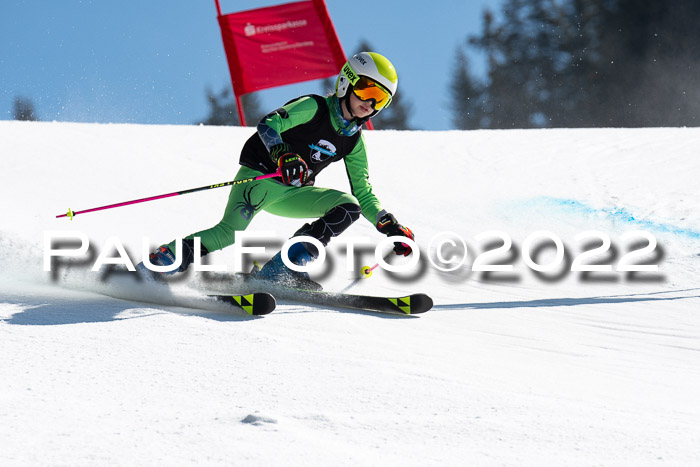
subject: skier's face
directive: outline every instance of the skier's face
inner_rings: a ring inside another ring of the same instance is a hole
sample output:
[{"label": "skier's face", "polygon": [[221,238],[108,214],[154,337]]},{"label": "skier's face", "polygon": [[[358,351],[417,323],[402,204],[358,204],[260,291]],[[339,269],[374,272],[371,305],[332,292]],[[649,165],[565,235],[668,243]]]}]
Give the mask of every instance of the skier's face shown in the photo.
[{"label": "skier's face", "polygon": [[364,118],[370,116],[374,111],[371,101],[363,101],[358,98],[354,93],[350,93],[350,107],[354,115],[359,118]]}]

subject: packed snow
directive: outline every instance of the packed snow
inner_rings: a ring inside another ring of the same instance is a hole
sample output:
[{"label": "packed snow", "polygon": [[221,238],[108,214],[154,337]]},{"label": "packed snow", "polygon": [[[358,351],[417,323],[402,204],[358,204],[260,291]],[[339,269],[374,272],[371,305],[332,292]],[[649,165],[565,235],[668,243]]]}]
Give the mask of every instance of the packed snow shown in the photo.
[{"label": "packed snow", "polygon": [[[333,465],[700,466],[700,201],[698,196],[700,129],[611,129],[412,132],[366,131],[372,184],[384,207],[415,232],[420,252],[419,263],[394,273],[381,267],[349,289],[350,293],[401,295],[420,291],[434,297],[434,309],[418,316],[387,315],[280,300],[272,315],[252,317],[209,303],[203,295],[217,273],[191,273],[166,285],[143,283],[116,261],[140,263],[144,250],[216,224],[223,213],[228,187],[74,216],[73,221],[56,215],[233,180],[238,167],[238,156],[251,128],[1,121],[0,125],[1,187],[4,202],[0,240],[0,465]],[[331,291],[345,290],[358,275],[360,266],[375,264],[374,249],[384,238],[362,217],[342,237],[359,241],[353,262],[339,241],[328,247],[328,260],[311,275]],[[304,221],[258,214],[248,232],[274,232],[275,237],[249,243],[266,250],[243,255],[242,269],[270,257]],[[349,190],[343,163],[332,166],[317,179],[320,185]],[[236,272],[237,245],[207,256],[208,264]],[[89,250],[77,257],[51,257],[51,250],[76,251],[83,235]],[[392,257],[389,264],[406,267],[411,258]]]}]

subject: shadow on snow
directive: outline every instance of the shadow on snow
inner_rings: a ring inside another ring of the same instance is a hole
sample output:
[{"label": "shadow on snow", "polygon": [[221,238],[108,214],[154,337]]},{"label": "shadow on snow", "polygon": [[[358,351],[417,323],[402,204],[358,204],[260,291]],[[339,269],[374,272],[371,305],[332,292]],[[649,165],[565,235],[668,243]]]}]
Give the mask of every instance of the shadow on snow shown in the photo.
[{"label": "shadow on snow", "polygon": [[673,291],[665,291],[652,293],[589,297],[571,298],[558,298],[512,301],[437,305],[432,308],[437,310],[442,309],[495,309],[569,307],[583,305],[613,304],[643,302],[672,301],[700,298],[700,295],[669,296],[658,296],[661,295],[675,293],[687,293],[700,291],[699,288]]}]

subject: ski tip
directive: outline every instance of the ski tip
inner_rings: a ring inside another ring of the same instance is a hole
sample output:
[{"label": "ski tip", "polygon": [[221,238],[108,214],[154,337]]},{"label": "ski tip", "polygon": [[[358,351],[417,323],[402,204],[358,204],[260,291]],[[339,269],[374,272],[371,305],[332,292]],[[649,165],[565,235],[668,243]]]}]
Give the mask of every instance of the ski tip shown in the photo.
[{"label": "ski tip", "polygon": [[418,314],[428,312],[433,306],[433,301],[431,297],[426,294],[419,293],[417,294],[413,294],[409,296],[398,299],[398,303],[396,304],[399,308],[402,311],[406,314]]},{"label": "ski tip", "polygon": [[261,316],[271,313],[276,307],[276,300],[270,293],[254,293],[253,294],[239,295],[211,295],[217,300],[231,304],[240,309],[253,316]]},{"label": "ski tip", "polygon": [[421,301],[423,306],[421,312],[425,312],[431,310],[434,305],[434,303],[431,297],[425,294],[420,294],[419,302],[420,301]]}]

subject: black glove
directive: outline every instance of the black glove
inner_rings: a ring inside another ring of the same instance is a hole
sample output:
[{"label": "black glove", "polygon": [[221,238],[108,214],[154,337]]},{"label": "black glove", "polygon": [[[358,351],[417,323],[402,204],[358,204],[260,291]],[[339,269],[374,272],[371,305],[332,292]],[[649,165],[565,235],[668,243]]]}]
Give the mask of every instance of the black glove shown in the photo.
[{"label": "black glove", "polygon": [[308,169],[307,165],[299,155],[292,153],[287,153],[279,158],[279,168],[283,183],[287,185],[301,186],[305,184],[308,178]]},{"label": "black glove", "polygon": [[291,151],[291,146],[287,143],[281,143],[274,146],[270,149],[270,158],[279,166],[279,170],[283,183],[287,185],[301,186],[305,184],[308,178],[308,169],[307,165],[301,157]]},{"label": "black glove", "polygon": [[[414,235],[410,229],[399,224],[394,216],[390,213],[386,213],[378,220],[376,226],[378,231],[390,237],[393,236],[404,236],[414,241]],[[394,252],[398,255],[408,256],[412,252],[412,248],[408,244],[400,242],[394,242]]]}]

